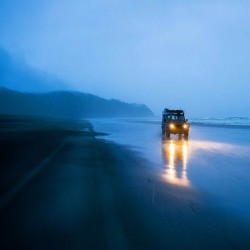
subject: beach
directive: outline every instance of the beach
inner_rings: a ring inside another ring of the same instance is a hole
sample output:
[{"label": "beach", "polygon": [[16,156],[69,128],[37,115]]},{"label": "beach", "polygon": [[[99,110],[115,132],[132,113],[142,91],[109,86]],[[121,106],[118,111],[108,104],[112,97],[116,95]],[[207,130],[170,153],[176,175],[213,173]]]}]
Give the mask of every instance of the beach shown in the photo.
[{"label": "beach", "polygon": [[250,131],[248,127],[237,126],[198,124],[191,125],[189,141],[162,138],[160,124],[158,120],[142,119],[97,119],[72,121],[22,117],[1,116],[0,123],[1,175],[0,225],[1,231],[1,249],[250,249],[250,196],[249,192],[250,162],[249,156],[250,148]]}]

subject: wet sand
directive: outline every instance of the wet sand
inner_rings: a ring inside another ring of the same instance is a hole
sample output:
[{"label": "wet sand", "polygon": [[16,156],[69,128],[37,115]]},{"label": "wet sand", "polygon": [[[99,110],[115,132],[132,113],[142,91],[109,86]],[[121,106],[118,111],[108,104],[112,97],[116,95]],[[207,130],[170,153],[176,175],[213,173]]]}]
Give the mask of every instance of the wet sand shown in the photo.
[{"label": "wet sand", "polygon": [[[249,202],[244,199],[250,196],[238,197],[238,202],[244,202],[243,210],[234,210],[218,184],[222,178],[216,172],[229,170],[225,182],[233,196],[231,186],[243,183],[239,190],[247,188],[239,170],[230,180],[230,162],[236,161],[237,157],[220,154],[220,144],[213,143],[212,149],[206,155],[201,149],[210,147],[197,137],[195,141],[191,138],[189,145],[182,141],[166,141],[157,136],[160,147],[154,157],[146,157],[141,153],[148,150],[135,148],[116,143],[103,134],[93,131],[108,132],[94,127],[86,121],[67,121],[1,116],[0,142],[1,190],[0,211],[1,249],[250,249]],[[191,158],[187,151],[197,152]],[[217,195],[210,190],[218,190],[221,195]],[[217,187],[210,187],[212,179]],[[240,164],[247,169],[246,161]],[[159,167],[159,159],[164,168]],[[217,200],[222,196],[223,202]],[[196,146],[200,151],[194,151]],[[207,179],[209,184],[203,184]],[[220,155],[215,157],[215,152]]]}]

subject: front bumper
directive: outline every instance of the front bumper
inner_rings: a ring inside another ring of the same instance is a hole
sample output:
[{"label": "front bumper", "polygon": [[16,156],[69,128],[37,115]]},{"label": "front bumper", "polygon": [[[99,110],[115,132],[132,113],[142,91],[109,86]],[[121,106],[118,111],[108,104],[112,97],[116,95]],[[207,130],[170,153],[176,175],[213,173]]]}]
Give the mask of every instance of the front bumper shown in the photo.
[{"label": "front bumper", "polygon": [[162,126],[163,130],[164,130],[168,133],[173,134],[185,134],[189,132],[189,126],[186,127],[186,128],[182,125],[176,126],[164,125]]}]

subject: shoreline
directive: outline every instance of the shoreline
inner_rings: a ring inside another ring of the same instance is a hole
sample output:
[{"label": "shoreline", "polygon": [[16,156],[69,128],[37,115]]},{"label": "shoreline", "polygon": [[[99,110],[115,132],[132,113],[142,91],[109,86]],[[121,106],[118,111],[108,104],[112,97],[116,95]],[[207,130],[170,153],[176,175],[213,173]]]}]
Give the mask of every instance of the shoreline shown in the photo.
[{"label": "shoreline", "polygon": [[[208,195],[196,189],[173,186],[165,183],[161,176],[142,155],[130,148],[110,141],[98,136],[106,134],[93,131],[93,127],[90,123],[82,121],[70,121],[59,123],[54,120],[47,120],[41,119],[37,129],[31,131],[30,120],[23,130],[17,130],[17,126],[13,126],[12,132],[0,132],[1,145],[1,196],[10,190],[10,184],[14,185],[39,164],[43,159],[49,159],[36,174],[30,178],[0,212],[1,224],[1,249],[15,249],[19,248],[32,249],[38,248],[69,249],[205,249],[216,249],[220,248],[231,249],[238,247],[242,249],[249,249],[250,243],[248,236],[250,232],[249,223],[214,207]],[[51,157],[47,157],[58,147],[62,148]],[[9,157],[2,157],[7,150]]]}]

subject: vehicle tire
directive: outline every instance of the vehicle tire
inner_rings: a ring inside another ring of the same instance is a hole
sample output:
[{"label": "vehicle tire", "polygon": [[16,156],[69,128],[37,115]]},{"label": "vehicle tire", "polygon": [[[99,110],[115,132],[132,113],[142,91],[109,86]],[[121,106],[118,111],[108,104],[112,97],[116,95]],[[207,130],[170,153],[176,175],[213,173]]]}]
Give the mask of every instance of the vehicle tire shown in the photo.
[{"label": "vehicle tire", "polygon": [[189,133],[187,131],[184,135],[184,139],[187,140],[188,140]]},{"label": "vehicle tire", "polygon": [[167,139],[170,139],[170,133],[168,132],[166,132],[166,135]]}]

